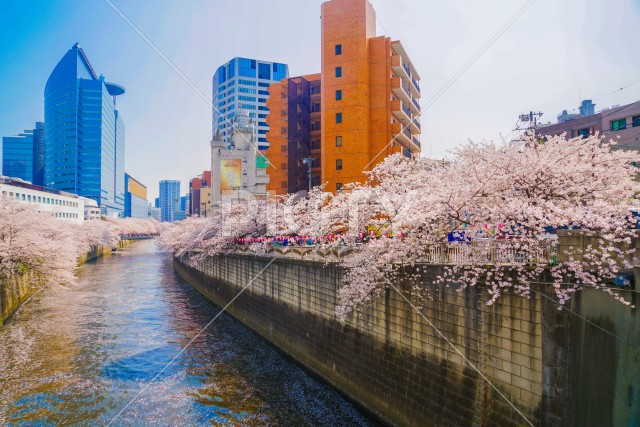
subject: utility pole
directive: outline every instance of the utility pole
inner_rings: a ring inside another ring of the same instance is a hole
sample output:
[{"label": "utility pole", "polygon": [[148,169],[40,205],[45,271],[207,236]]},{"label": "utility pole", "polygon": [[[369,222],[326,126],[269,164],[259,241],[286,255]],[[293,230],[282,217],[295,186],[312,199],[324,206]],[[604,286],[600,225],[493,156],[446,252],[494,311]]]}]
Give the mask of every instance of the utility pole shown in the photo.
[{"label": "utility pole", "polygon": [[[544,114],[541,112],[536,112],[530,111],[529,113],[525,113],[520,115],[518,124],[514,130],[525,131],[531,131],[535,132],[537,129],[537,120]],[[519,123],[529,124],[522,128]]]},{"label": "utility pole", "polygon": [[304,163],[307,167],[308,181],[308,192],[311,192],[312,188],[312,166],[315,159],[311,157],[307,157],[302,159],[303,165]]}]

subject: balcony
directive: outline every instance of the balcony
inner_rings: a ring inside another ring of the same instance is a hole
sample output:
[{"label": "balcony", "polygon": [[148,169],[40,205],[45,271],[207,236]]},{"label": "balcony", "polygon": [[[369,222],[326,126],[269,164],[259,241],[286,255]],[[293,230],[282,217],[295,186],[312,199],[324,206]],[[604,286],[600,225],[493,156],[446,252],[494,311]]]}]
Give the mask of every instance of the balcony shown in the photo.
[{"label": "balcony", "polygon": [[391,58],[391,67],[397,75],[403,77],[411,87],[411,92],[414,98],[420,98],[420,91],[419,82],[420,78],[400,41],[395,41],[391,43],[393,54]]},{"label": "balcony", "polygon": [[411,113],[407,106],[400,99],[391,101],[391,110],[394,116],[404,125],[408,125],[411,120]]},{"label": "balcony", "polygon": [[412,141],[412,136],[410,132],[400,123],[394,123],[391,125],[391,129],[394,139],[405,147],[411,147]]},{"label": "balcony", "polygon": [[421,126],[419,120],[419,116],[413,116],[412,120],[410,122],[409,129],[412,134],[420,134],[421,132]]},{"label": "balcony", "polygon": [[417,99],[412,97],[410,105],[414,115],[416,115],[420,113],[420,105]]},{"label": "balcony", "polygon": [[391,58],[391,67],[395,74],[407,80],[411,80],[411,72],[409,67],[405,64],[400,55],[393,55]]},{"label": "balcony", "polygon": [[417,150],[421,150],[421,146],[420,142],[417,137],[413,136],[412,139],[413,144],[419,149]]},{"label": "balcony", "polygon": [[395,76],[397,77],[392,77],[391,82],[391,88],[393,93],[400,99],[407,104],[411,103],[411,97],[410,92],[411,94],[410,86],[405,83],[402,78]]}]

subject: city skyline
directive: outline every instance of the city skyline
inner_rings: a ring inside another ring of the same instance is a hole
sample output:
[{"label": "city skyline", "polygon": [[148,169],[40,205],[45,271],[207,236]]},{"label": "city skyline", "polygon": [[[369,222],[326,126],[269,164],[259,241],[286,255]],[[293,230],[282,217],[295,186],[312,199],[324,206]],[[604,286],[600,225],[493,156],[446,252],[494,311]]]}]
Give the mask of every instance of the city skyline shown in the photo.
[{"label": "city skyline", "polygon": [[[545,112],[542,122],[551,121],[564,109],[576,109],[581,98],[591,98],[600,108],[634,101],[640,98],[640,84],[609,94],[637,80],[640,60],[632,51],[632,39],[639,37],[640,1],[619,1],[604,5],[596,1],[553,4],[537,1],[423,113],[423,156],[441,157],[468,138],[500,140],[499,134],[508,135],[519,114],[533,109]],[[185,187],[195,171],[205,169],[211,134],[211,108],[105,1],[93,4],[16,2],[5,5],[8,22],[0,42],[0,55],[7,60],[2,83],[4,115],[0,119],[1,135],[14,135],[43,119],[42,100],[47,76],[59,59],[59,55],[77,41],[89,51],[96,69],[109,71],[109,79],[128,87],[127,104],[118,107],[127,119],[127,168],[152,190],[150,200],[156,195],[156,183],[165,178],[179,179]],[[320,0],[301,3],[283,0],[266,3],[195,2],[186,6],[164,1],[153,5],[112,2],[209,99],[212,79],[217,67],[236,56],[261,58],[288,64],[290,75],[303,75],[319,70],[320,31],[314,20],[319,18]],[[402,40],[422,78],[423,106],[427,105],[440,90],[523,5],[497,1],[490,4],[425,4],[406,1],[371,1],[379,15],[378,34]],[[211,17],[228,15],[236,8],[253,11],[244,15],[242,24],[261,34],[260,38],[236,30],[237,22],[217,21],[214,33],[210,29]],[[26,34],[17,30],[34,24],[39,29]],[[232,34],[221,44],[216,34]],[[595,22],[587,18],[593,14],[602,17]]]}]

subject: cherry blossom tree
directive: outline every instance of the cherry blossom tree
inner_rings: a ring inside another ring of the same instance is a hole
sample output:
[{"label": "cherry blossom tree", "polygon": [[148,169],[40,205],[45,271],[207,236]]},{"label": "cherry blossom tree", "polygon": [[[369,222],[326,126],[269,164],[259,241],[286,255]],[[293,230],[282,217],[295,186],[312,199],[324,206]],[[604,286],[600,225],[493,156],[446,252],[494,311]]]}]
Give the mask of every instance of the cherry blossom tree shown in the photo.
[{"label": "cherry blossom tree", "polygon": [[[487,286],[490,304],[508,289],[522,296],[529,296],[532,282],[541,281],[546,272],[561,305],[566,303],[572,293],[586,286],[600,289],[625,302],[607,285],[626,268],[630,268],[634,251],[631,240],[637,235],[631,212],[637,206],[635,197],[640,191],[640,184],[636,181],[637,169],[633,164],[638,160],[637,153],[612,149],[614,144],[602,141],[600,137],[566,139],[562,136],[547,137],[543,142],[528,134],[520,144],[469,143],[454,151],[451,162],[441,163],[423,159],[411,161],[395,156],[387,159],[371,172],[369,182],[353,189],[353,194],[366,202],[359,205],[360,229],[366,224],[375,224],[397,235],[401,232],[405,237],[365,244],[362,251],[347,260],[347,285],[340,290],[342,304],[337,311],[341,317],[370,300],[396,278],[394,265],[444,261],[448,264],[438,282],[458,285],[462,288],[482,283]],[[589,236],[590,243],[584,247],[565,248],[555,261],[550,260],[549,243],[540,239],[548,230],[567,229]],[[458,234],[460,242],[449,244],[453,232]],[[462,255],[453,259],[446,253],[452,251]]]},{"label": "cherry blossom tree", "polygon": [[[435,280],[442,286],[457,285],[459,289],[483,283],[489,294],[487,303],[492,304],[505,291],[529,297],[532,283],[543,281],[553,286],[560,306],[567,302],[573,292],[586,287],[598,288],[627,304],[610,286],[612,280],[631,267],[635,253],[636,229],[632,213],[637,207],[636,195],[640,193],[640,183],[636,180],[638,155],[634,152],[616,150],[614,142],[607,142],[598,136],[568,139],[563,136],[550,136],[541,140],[526,134],[519,143],[499,145],[492,143],[468,143],[453,151],[451,159],[447,162],[424,159],[409,160],[399,155],[388,157],[368,173],[367,182],[348,185],[340,194],[330,194],[317,187],[304,197],[291,195],[253,206],[239,205],[211,218],[189,219],[167,231],[162,238],[163,246],[179,256],[192,252],[203,256],[217,255],[233,250],[237,238],[251,236],[313,236],[323,243],[319,247],[353,244],[360,249],[344,260],[346,284],[339,291],[341,302],[335,312],[343,318],[373,300],[398,279],[398,273],[403,266],[421,264],[441,264],[444,272]],[[557,231],[582,235],[585,245],[563,247],[558,253]],[[412,277],[415,293],[424,288],[418,276]],[[325,238],[338,233],[339,239]]]},{"label": "cherry blossom tree", "polygon": [[125,235],[145,234],[157,235],[166,227],[154,220],[136,219],[115,219],[84,221],[81,225],[55,218],[52,213],[38,211],[33,205],[2,197],[0,201],[0,276],[9,276],[21,272],[31,271],[46,279],[48,284],[74,284],[76,279],[74,273],[80,256],[96,246],[114,247]]}]

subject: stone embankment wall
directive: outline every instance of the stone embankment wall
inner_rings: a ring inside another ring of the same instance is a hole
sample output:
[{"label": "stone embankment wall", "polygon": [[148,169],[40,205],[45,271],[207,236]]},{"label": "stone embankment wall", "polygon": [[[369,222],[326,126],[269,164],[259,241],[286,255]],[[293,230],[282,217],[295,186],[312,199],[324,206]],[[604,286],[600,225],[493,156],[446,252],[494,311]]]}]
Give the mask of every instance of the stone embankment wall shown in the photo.
[{"label": "stone embankment wall", "polygon": [[[30,271],[21,273],[17,273],[9,277],[4,277],[0,276],[0,326],[29,298],[46,284],[46,280]],[[94,246],[91,251],[78,258],[78,265],[80,265],[97,258],[105,254],[126,246],[132,242],[124,239],[118,243],[117,248],[110,248],[102,246]]]},{"label": "stone embankment wall", "polygon": [[[343,323],[336,318],[337,290],[342,284],[343,271],[338,265],[302,260],[278,259],[269,266],[270,258],[237,255],[211,258],[195,263],[175,259],[176,271],[204,295],[219,306],[224,306],[255,278],[242,294],[227,308],[228,312],[310,370],[322,377],[349,397],[391,424],[411,426],[494,426],[527,425],[525,418],[537,426],[640,425],[640,323],[635,312],[597,291],[586,291],[571,301],[571,311],[559,311],[551,298],[548,284],[537,286],[530,299],[505,294],[495,305],[486,306],[487,296],[482,288],[472,287],[459,292],[452,287],[426,285],[425,290],[432,296],[421,304],[420,315],[395,291],[388,291],[360,316],[353,316]],[[438,266],[421,266],[405,273],[422,275],[424,283],[430,283],[440,270]],[[488,379],[489,383],[437,332],[436,327]],[[518,412],[493,388],[491,383],[512,402]],[[408,295],[409,286],[401,281],[397,284]],[[635,300],[638,294],[630,290],[628,295]]]}]

